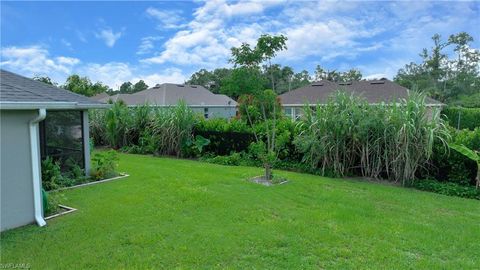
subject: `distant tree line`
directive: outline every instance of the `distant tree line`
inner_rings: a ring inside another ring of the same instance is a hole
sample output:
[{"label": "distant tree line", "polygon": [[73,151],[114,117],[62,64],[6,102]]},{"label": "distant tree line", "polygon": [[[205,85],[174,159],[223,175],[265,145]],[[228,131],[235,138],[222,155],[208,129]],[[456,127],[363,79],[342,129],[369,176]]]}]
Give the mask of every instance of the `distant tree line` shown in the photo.
[{"label": "distant tree line", "polygon": [[139,80],[137,83],[133,84],[130,82],[123,82],[119,89],[115,91],[108,86],[100,82],[92,83],[88,77],[82,77],[78,75],[74,74],[69,76],[66,81],[63,85],[59,85],[50,78],[46,76],[36,76],[32,79],[39,81],[65,89],[73,92],[90,97],[98,94],[105,93],[111,95],[119,93],[133,93],[148,89],[148,85],[142,80]]},{"label": "distant tree line", "polygon": [[425,92],[434,98],[443,102],[472,107],[480,107],[480,53],[479,49],[472,48],[473,37],[464,32],[459,32],[461,33],[450,35],[446,41],[442,39],[440,35],[436,34],[432,37],[433,45],[431,49],[424,48],[420,54],[422,61],[418,63],[411,62],[401,69],[398,72],[394,79],[397,83],[410,89]]},{"label": "distant tree line", "polygon": [[250,67],[230,68],[220,68],[210,71],[205,69],[201,69],[193,74],[185,83],[190,84],[201,85],[214,93],[222,93],[234,97],[251,91],[242,89],[249,89],[256,88],[271,89],[280,94],[309,84],[313,81],[322,80],[327,80],[337,82],[357,81],[362,80],[363,76],[361,72],[357,69],[353,69],[343,72],[325,69],[318,64],[316,68],[315,73],[311,75],[306,69],[296,73],[293,68],[289,66],[283,66],[279,64],[273,64],[269,65],[263,65],[259,70],[254,70]]},{"label": "distant tree line", "polygon": [[[261,35],[253,49],[249,44],[245,43],[236,48],[232,48],[230,63],[235,65],[231,68],[219,68],[212,70],[201,69],[193,73],[185,83],[190,84],[201,85],[214,93],[220,93],[225,94],[235,99],[245,94],[252,94],[265,89],[270,89],[279,94],[307,85],[313,81],[326,80],[337,82],[357,81],[363,79],[363,74],[357,69],[351,69],[346,71],[328,70],[318,64],[313,75],[306,70],[296,72],[291,66],[283,66],[270,61],[275,57],[277,52],[286,49],[286,38],[282,35],[277,36]],[[463,31],[449,36],[448,40],[444,40],[437,34],[432,37],[433,45],[430,49],[424,48],[420,54],[422,62],[418,63],[411,62],[400,69],[394,78],[395,82],[412,90],[426,93],[430,96],[445,103],[470,107],[480,107],[480,50],[472,47],[473,37]],[[92,83],[88,77],[82,77],[78,75],[70,75],[61,87],[79,94],[90,96],[105,92],[109,94],[120,93],[134,93],[147,89],[148,85],[142,80],[134,84],[130,82],[125,82],[116,90],[111,89],[100,82]],[[48,77],[35,77],[34,79],[53,85],[58,85]]]}]

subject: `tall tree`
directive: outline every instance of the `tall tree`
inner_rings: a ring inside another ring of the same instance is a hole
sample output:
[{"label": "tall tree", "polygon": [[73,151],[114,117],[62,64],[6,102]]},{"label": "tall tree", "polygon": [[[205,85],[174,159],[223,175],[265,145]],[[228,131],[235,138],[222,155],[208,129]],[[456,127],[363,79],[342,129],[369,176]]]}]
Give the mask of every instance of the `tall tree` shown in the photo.
[{"label": "tall tree", "polygon": [[50,85],[56,86],[59,85],[50,78],[51,77],[45,76],[37,76],[33,77],[33,80],[39,81]]},{"label": "tall tree", "polygon": [[138,82],[133,85],[132,92],[134,93],[142,91],[148,89],[149,86],[142,80],[139,80]]},{"label": "tall tree", "polygon": [[[242,74],[255,74],[255,78],[257,79],[260,69],[260,65],[267,60],[269,70],[272,71],[271,59],[276,56],[277,53],[287,48],[286,45],[287,38],[282,35],[275,36],[264,34],[258,38],[256,46],[253,49],[248,43],[243,43],[238,47],[233,47],[231,50],[231,57],[229,61],[234,64],[234,69],[230,77]],[[275,90],[275,84],[273,72],[271,74],[272,89]],[[228,89],[223,89],[222,92],[231,92],[231,87]],[[245,93],[236,93],[237,97]],[[258,91],[263,90],[261,87],[255,90]],[[245,76],[244,80],[249,80],[249,78]],[[235,71],[240,68],[242,71]],[[226,84],[223,88],[227,87]]]},{"label": "tall tree", "polygon": [[315,80],[326,80],[334,82],[344,82],[357,81],[361,80],[363,76],[361,72],[357,69],[351,69],[347,71],[343,72],[339,72],[335,70],[327,70],[322,67],[318,64],[315,71]]},{"label": "tall tree", "polygon": [[[449,102],[454,101],[466,95],[475,95],[480,93],[480,50],[470,47],[474,39],[468,33],[462,32],[450,36],[447,41],[443,41],[440,35],[436,34],[432,37],[433,45],[431,49],[423,49],[420,55],[423,61],[418,64],[413,62],[400,69],[394,79],[398,83],[408,88],[426,92],[435,98],[445,102]],[[449,52],[453,51],[453,55]]]},{"label": "tall tree", "polygon": [[258,68],[249,67],[245,66],[246,67],[240,67],[233,69],[231,73],[221,81],[221,93],[225,94],[237,100],[241,95],[250,94],[254,94],[262,90],[267,82],[267,81]]},{"label": "tall tree", "polygon": [[261,61],[267,61],[271,72],[270,75],[272,85],[272,89],[275,93],[275,86],[274,71],[272,68],[271,59],[275,57],[278,52],[287,49],[286,42],[288,38],[282,35],[275,36],[264,34],[257,40],[257,45],[254,49],[259,52],[257,53],[260,57]]},{"label": "tall tree", "polygon": [[228,77],[229,77],[233,70],[226,68],[218,68],[212,71],[209,71],[205,69],[201,69],[198,71],[192,74],[190,78],[185,82],[188,84],[205,86],[204,87],[214,93],[219,93],[222,86],[222,81]]},{"label": "tall tree", "polygon": [[100,93],[106,92],[110,89],[108,86],[103,84],[100,82],[93,84],[88,77],[81,77],[75,74],[68,77],[65,83],[62,87],[63,88],[70,91],[87,96],[93,96]]},{"label": "tall tree", "polygon": [[303,71],[294,74],[291,83],[291,88],[289,89],[295,89],[310,84],[312,79],[308,71],[306,70],[301,70]]},{"label": "tall tree", "polygon": [[119,92],[123,94],[128,94],[133,92],[133,87],[132,83],[128,81],[129,82],[126,82],[122,83],[122,84],[119,89]]},{"label": "tall tree", "polygon": [[[259,137],[255,131],[255,136],[258,146],[260,147],[259,156],[263,163],[265,170],[265,179],[271,182],[272,175],[271,170],[272,166],[279,154],[276,153],[277,111],[280,110],[276,105],[277,101],[275,91],[271,90],[263,90],[259,84],[251,88],[249,93],[243,93],[241,100],[252,100],[257,105],[265,130],[263,134],[266,139],[267,144]],[[271,59],[275,56],[277,52],[286,49],[286,42],[287,38],[282,35],[278,36],[262,35],[257,41],[257,45],[252,49],[248,44],[244,43],[239,48],[232,48],[232,56],[230,61],[234,63],[235,68],[232,73],[243,72],[242,76],[245,81],[252,81],[252,75],[262,78],[259,66],[263,61],[268,61],[268,68],[272,71]],[[254,130],[254,123],[252,117],[249,113],[248,107],[245,111],[247,115],[248,121]],[[273,106],[271,114],[267,113],[271,104]],[[271,72],[272,86],[274,86],[274,81],[273,74]],[[256,82],[261,82],[261,80],[253,80]]]}]

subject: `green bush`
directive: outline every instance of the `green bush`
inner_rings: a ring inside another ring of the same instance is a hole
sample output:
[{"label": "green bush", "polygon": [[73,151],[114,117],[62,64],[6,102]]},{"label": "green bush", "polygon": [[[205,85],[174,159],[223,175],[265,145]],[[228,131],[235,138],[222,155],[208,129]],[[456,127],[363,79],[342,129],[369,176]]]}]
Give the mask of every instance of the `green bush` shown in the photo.
[{"label": "green bush", "polygon": [[242,132],[251,133],[251,129],[245,120],[238,119],[234,118],[229,120],[221,118],[214,118],[210,119],[200,118],[196,124],[195,129],[198,131],[204,131],[227,132]]},{"label": "green bush", "polygon": [[59,204],[64,200],[64,196],[63,193],[55,191],[56,192],[47,192],[45,197],[46,199],[46,207],[44,210],[44,214],[45,216],[52,215],[58,212],[59,208]]},{"label": "green bush", "polygon": [[[474,185],[477,167],[476,163],[457,152],[447,148],[440,142],[436,141],[434,145],[431,164],[428,168],[428,172],[422,177],[432,177],[443,182],[451,182],[463,185]],[[461,130],[457,130],[454,128],[450,127],[449,131],[451,135],[451,143],[460,145],[464,145],[469,148],[480,152],[480,128],[476,128],[475,130],[471,131],[467,129]]]},{"label": "green bush", "polygon": [[473,130],[476,128],[480,127],[480,108],[473,108],[451,107],[447,107],[442,110],[442,113],[447,120],[450,125],[458,129],[468,129]]},{"label": "green bush", "polygon": [[468,108],[480,108],[480,93],[475,93],[477,94],[467,95],[459,95],[457,99],[451,103],[450,104],[454,106],[458,106]]},{"label": "green bush", "polygon": [[41,162],[42,184],[43,188],[48,191],[53,190],[60,188],[74,185],[76,178],[72,177],[68,171],[64,176],[61,171],[59,161],[54,161],[52,157],[48,157]]},{"label": "green bush", "polygon": [[116,152],[112,150],[108,151],[104,151],[95,153],[91,159],[92,162],[91,167],[91,177],[95,180],[99,180],[114,177],[118,175],[117,169],[117,165],[118,157]]},{"label": "green bush", "polygon": [[476,189],[475,187],[468,186],[464,186],[454,183],[445,183],[439,182],[435,180],[422,180],[414,182],[413,187],[421,190],[428,191],[450,196],[456,196],[460,197],[480,200],[480,189]]}]

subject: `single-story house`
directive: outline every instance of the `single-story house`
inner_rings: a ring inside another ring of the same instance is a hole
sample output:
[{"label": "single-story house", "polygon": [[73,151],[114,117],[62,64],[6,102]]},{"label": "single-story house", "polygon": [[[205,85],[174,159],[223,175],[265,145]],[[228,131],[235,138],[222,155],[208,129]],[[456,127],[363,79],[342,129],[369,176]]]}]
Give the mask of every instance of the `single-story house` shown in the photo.
[{"label": "single-story house", "polygon": [[129,106],[134,106],[148,104],[152,106],[165,107],[176,106],[180,100],[185,101],[188,106],[194,111],[202,114],[207,118],[231,118],[236,116],[237,110],[237,102],[225,95],[219,94],[214,94],[202,86],[198,85],[191,85],[166,83],[158,84],[151,88],[132,94],[118,94],[111,96],[96,96],[92,98],[104,102],[123,100]]},{"label": "single-story house", "polygon": [[[302,113],[302,108],[307,104],[315,106],[327,103],[329,98],[339,90],[351,94],[364,98],[372,105],[376,105],[384,103],[400,102],[403,99],[407,99],[410,90],[396,83],[386,79],[380,80],[358,81],[343,83],[338,83],[324,80],[311,83],[311,84],[279,95],[285,114],[296,120]],[[430,107],[436,107],[441,108],[445,104],[428,97],[426,99],[426,105]]]},{"label": "single-story house", "polygon": [[41,160],[47,156],[76,163],[88,173],[90,167],[89,132],[88,115],[87,110],[91,108],[104,108],[108,105],[68,91],[0,69],[0,190],[1,194],[0,205],[0,230],[2,231],[35,222],[40,226],[46,225],[43,215],[41,188]]}]

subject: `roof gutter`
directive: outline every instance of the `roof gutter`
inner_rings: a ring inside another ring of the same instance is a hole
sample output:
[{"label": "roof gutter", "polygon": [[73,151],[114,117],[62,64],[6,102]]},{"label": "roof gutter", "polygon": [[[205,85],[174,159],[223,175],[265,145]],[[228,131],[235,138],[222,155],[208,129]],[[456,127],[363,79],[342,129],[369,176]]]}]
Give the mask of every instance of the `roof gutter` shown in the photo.
[{"label": "roof gutter", "polygon": [[108,108],[112,105],[106,104],[80,104],[76,102],[26,102],[0,101],[0,109],[5,110],[27,110],[44,108],[47,109],[95,109]]},{"label": "roof gutter", "polygon": [[43,217],[42,205],[41,186],[41,177],[40,173],[41,171],[39,147],[38,123],[46,118],[46,109],[43,108],[38,110],[38,116],[33,119],[29,122],[30,140],[30,145],[32,172],[33,187],[34,203],[34,214],[36,223],[41,227],[47,225]]}]

